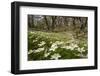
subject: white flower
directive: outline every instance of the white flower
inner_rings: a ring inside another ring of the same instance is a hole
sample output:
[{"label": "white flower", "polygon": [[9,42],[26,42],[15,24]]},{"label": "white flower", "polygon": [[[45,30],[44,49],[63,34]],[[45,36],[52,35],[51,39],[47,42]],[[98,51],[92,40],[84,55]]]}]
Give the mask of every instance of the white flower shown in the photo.
[{"label": "white flower", "polygon": [[76,54],[76,55],[81,57],[83,55],[81,54]]},{"label": "white flower", "polygon": [[54,47],[52,47],[48,50],[52,51],[56,51],[54,50],[59,47],[56,46]]},{"label": "white flower", "polygon": [[56,41],[55,43],[56,45],[60,45],[64,43],[60,41]]},{"label": "white flower", "polygon": [[48,57],[46,56],[50,55],[50,53],[46,53],[45,52],[44,57]]},{"label": "white flower", "polygon": [[71,43],[69,46],[66,46],[66,50],[67,49],[73,50],[77,47],[79,46],[76,44]]},{"label": "white flower", "polygon": [[52,44],[51,48],[48,50],[53,51],[55,51],[56,47],[57,48],[59,47],[55,44]]},{"label": "white flower", "polygon": [[75,48],[75,47],[79,47],[78,46],[77,44],[73,44],[72,42],[71,46]]},{"label": "white flower", "polygon": [[80,52],[85,52],[87,50],[84,50],[84,47],[76,49]]},{"label": "white flower", "polygon": [[33,50],[29,50],[28,54],[34,53],[33,52]]},{"label": "white flower", "polygon": [[37,42],[37,40],[33,40],[33,44],[35,42]]},{"label": "white flower", "polygon": [[62,48],[70,49],[70,46],[63,46]]},{"label": "white flower", "polygon": [[46,43],[43,41],[41,42],[39,42],[41,43],[37,45],[42,46]]},{"label": "white flower", "polygon": [[53,51],[55,51],[56,48],[58,48],[58,45],[62,45],[64,43],[60,41],[56,41],[56,42],[52,44],[50,49],[48,50]]},{"label": "white flower", "polygon": [[40,52],[44,50],[44,48],[39,48],[36,50],[34,50],[34,53]]},{"label": "white flower", "polygon": [[55,43],[53,43],[51,47],[56,47],[58,45]]},{"label": "white flower", "polygon": [[58,47],[56,43],[54,43],[50,46],[52,47],[48,50],[53,51],[55,51],[56,47],[57,49]]},{"label": "white flower", "polygon": [[84,56],[81,52],[80,54],[77,54],[77,56],[84,57],[86,58],[88,56]]},{"label": "white flower", "polygon": [[69,50],[74,50],[74,47],[70,46],[64,46],[61,48],[71,49]]},{"label": "white flower", "polygon": [[59,60],[58,59],[62,56],[59,56],[61,55],[57,53],[53,55],[52,54],[51,59]]},{"label": "white flower", "polygon": [[35,32],[30,31],[31,34],[34,34]]}]

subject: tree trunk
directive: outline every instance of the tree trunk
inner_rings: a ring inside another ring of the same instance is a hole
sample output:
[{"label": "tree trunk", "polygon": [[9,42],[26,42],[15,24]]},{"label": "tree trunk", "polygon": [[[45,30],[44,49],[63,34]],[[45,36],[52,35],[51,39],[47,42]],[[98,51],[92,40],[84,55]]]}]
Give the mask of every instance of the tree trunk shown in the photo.
[{"label": "tree trunk", "polygon": [[47,18],[48,17],[44,16],[45,22],[48,30],[50,30],[50,29]]}]

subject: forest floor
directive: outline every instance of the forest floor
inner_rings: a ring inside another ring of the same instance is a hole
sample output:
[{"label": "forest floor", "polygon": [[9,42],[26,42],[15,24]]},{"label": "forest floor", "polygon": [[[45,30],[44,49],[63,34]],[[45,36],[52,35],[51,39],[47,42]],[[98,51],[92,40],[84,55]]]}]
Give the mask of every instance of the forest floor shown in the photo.
[{"label": "forest floor", "polygon": [[88,51],[87,48],[88,48],[87,45],[86,40],[84,41],[79,40],[74,38],[72,32],[60,32],[56,33],[54,32],[50,32],[34,31],[29,31],[28,34],[28,60],[51,60],[66,59],[74,59],[87,58]]}]

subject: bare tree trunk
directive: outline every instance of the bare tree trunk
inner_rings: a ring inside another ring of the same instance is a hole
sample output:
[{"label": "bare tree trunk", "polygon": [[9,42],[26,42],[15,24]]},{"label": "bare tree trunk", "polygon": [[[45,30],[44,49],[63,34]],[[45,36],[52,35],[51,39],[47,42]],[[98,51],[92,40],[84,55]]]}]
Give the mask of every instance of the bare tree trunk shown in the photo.
[{"label": "bare tree trunk", "polygon": [[47,18],[48,17],[44,16],[45,22],[48,30],[50,30],[50,29]]},{"label": "bare tree trunk", "polygon": [[55,28],[55,26],[56,16],[51,16],[52,20],[52,32]]},{"label": "bare tree trunk", "polygon": [[31,27],[29,28],[34,27],[34,16],[32,15],[28,15],[28,26]]},{"label": "bare tree trunk", "polygon": [[33,29],[35,24],[34,23],[34,16],[32,16],[32,27]]}]

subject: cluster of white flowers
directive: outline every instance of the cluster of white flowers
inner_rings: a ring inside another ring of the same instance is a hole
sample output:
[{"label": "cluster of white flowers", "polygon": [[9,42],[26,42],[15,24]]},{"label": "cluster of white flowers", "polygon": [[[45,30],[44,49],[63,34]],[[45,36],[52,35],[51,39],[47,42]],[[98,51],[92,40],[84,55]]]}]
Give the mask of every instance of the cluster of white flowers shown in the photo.
[{"label": "cluster of white flowers", "polygon": [[36,38],[34,41],[33,39],[33,43],[38,41],[36,40]]},{"label": "cluster of white flowers", "polygon": [[51,48],[48,50],[52,51],[56,51],[54,50],[58,48],[58,45],[62,45],[64,43],[60,41],[56,41],[56,42],[52,44]]},{"label": "cluster of white flowers", "polygon": [[69,49],[73,50],[74,48],[70,46],[64,46],[61,48]]},{"label": "cluster of white flowers", "polygon": [[51,54],[49,53],[45,53],[44,56],[45,57],[49,56]]},{"label": "cluster of white flowers", "polygon": [[39,48],[35,50],[34,49],[34,53],[40,52],[44,50],[44,48]]},{"label": "cluster of white flowers", "polygon": [[78,47],[78,45],[73,43],[70,44],[70,49],[73,50]]},{"label": "cluster of white flowers", "polygon": [[60,45],[64,44],[64,42],[58,41],[55,42],[56,45]]},{"label": "cluster of white flowers", "polygon": [[61,48],[71,49],[69,50],[75,50],[73,49],[78,48],[78,45],[73,43],[69,44],[71,45],[65,45]]},{"label": "cluster of white flowers", "polygon": [[30,31],[31,34],[34,34],[36,32]]},{"label": "cluster of white flowers", "polygon": [[79,46],[78,45],[73,43],[72,42],[70,46],[75,48]]},{"label": "cluster of white flowers", "polygon": [[[64,42],[58,41],[56,41],[56,42],[52,44],[51,48],[49,50],[51,51],[55,51],[56,48],[58,48],[58,45],[64,45],[60,47],[63,48],[72,50],[76,49],[80,52],[85,52],[86,51],[84,47],[84,46],[80,48],[77,44],[73,43],[68,44],[70,45],[65,45]],[[85,44],[85,46],[86,46],[86,45]]]},{"label": "cluster of white flowers", "polygon": [[81,53],[77,54],[77,56],[83,57],[87,57],[87,54],[86,56]]},{"label": "cluster of white flowers", "polygon": [[40,52],[44,50],[44,48],[39,48],[35,50],[29,50],[28,54]]},{"label": "cluster of white flowers", "polygon": [[[33,54],[32,58],[33,56],[35,59],[34,55],[35,56],[34,54],[37,54],[35,55],[42,53],[43,51],[43,55],[42,55],[43,57],[40,56],[41,58],[45,59],[49,59],[53,60],[51,59],[57,60],[63,58],[61,59],[66,58],[67,60],[67,56],[63,56],[65,55],[68,55],[69,58],[71,58],[75,56],[71,56],[71,52],[72,53],[77,57],[78,56],[79,58],[83,58],[87,57],[87,52],[86,54],[87,50],[87,46],[88,46],[84,41],[80,42],[79,40],[73,38],[73,37],[66,39],[66,35],[63,39],[61,36],[61,39],[59,35],[58,37],[59,33],[56,37],[55,34],[49,33],[39,32],[35,31],[37,32],[33,31],[35,32],[31,31],[33,32],[29,32],[29,38],[30,42],[29,40],[30,45],[33,44],[35,45],[33,46],[33,47],[29,49],[28,54],[28,55]],[[37,60],[40,59],[39,56],[37,57],[36,58]],[[32,48],[34,47],[34,49]],[[63,54],[64,53],[66,54]]]},{"label": "cluster of white flowers", "polygon": [[57,44],[53,43],[50,49],[48,50],[53,51],[55,51],[56,48],[58,48]]},{"label": "cluster of white flowers", "polygon": [[33,50],[29,50],[28,54],[34,53],[33,52]]},{"label": "cluster of white flowers", "polygon": [[78,48],[76,49],[80,52],[85,52],[86,50],[85,51],[84,47],[80,48]]},{"label": "cluster of white flowers", "polygon": [[41,42],[39,42],[41,43],[37,45],[42,46],[46,43],[43,41]]},{"label": "cluster of white flowers", "polygon": [[51,58],[52,59],[57,60],[62,56],[58,53],[56,53],[52,55]]}]

